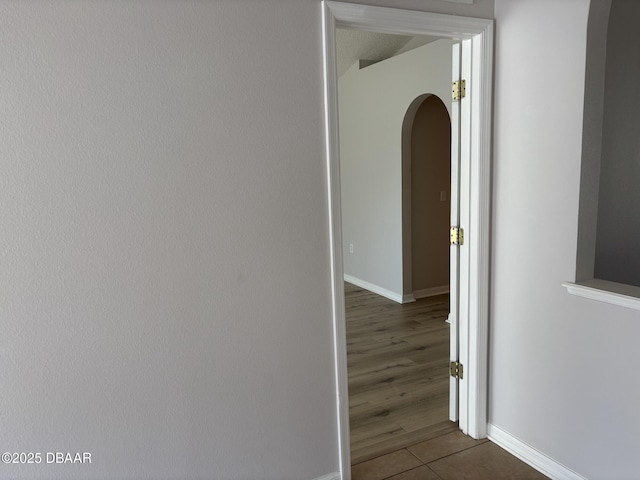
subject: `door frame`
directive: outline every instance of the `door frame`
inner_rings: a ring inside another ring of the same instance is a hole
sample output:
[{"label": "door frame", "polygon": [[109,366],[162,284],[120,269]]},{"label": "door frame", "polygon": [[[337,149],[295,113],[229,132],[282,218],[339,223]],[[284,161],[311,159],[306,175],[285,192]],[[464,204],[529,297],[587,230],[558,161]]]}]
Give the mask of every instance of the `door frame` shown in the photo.
[{"label": "door frame", "polygon": [[341,476],[343,480],[350,480],[349,408],[347,367],[341,208],[337,80],[335,42],[335,28],[340,27],[403,35],[426,35],[471,41],[471,72],[466,84],[470,107],[469,163],[468,202],[468,216],[462,227],[465,231],[464,253],[460,282],[469,295],[461,302],[459,315],[460,335],[460,359],[464,366],[464,377],[461,381],[460,396],[460,429],[473,438],[485,438],[487,433],[488,315],[489,299],[490,183],[492,120],[493,57],[494,21],[490,20],[322,0],[325,120],[330,250],[331,261],[334,361],[337,395],[338,433]]}]

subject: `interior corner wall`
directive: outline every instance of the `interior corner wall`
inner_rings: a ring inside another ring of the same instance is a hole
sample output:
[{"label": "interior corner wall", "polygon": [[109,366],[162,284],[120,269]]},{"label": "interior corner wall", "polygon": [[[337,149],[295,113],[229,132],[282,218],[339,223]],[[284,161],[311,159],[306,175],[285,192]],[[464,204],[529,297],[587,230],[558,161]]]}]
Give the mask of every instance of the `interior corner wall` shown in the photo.
[{"label": "interior corner wall", "polygon": [[640,2],[613,0],[611,6],[606,45],[606,56],[603,129],[602,134],[602,153],[598,201],[598,214],[594,274],[595,278],[631,285],[640,286],[640,214],[640,143],[638,139],[639,124],[637,107],[640,103],[640,91],[637,87],[637,80],[640,76],[640,63],[637,56],[628,53],[640,51],[640,37],[636,32],[640,14]]},{"label": "interior corner wall", "polygon": [[[376,286],[399,299],[403,297],[402,236],[402,125],[407,110],[415,98],[425,93],[432,93],[441,98],[450,113],[451,53],[452,41],[439,40],[432,43],[362,69],[355,65],[339,78],[339,116],[344,270],[347,275]],[[353,254],[349,251],[353,244]]]},{"label": "interior corner wall", "polygon": [[[494,143],[490,321],[489,422],[538,451],[588,479],[637,479],[640,423],[640,383],[629,380],[640,368],[636,339],[640,338],[640,320],[636,311],[568,294],[562,283],[573,279],[575,267],[582,138],[587,19],[590,4],[589,0],[496,0],[496,45],[494,111]],[[572,88],[558,88],[558,82],[571,82]],[[623,369],[612,368],[612,364],[624,365]]]}]

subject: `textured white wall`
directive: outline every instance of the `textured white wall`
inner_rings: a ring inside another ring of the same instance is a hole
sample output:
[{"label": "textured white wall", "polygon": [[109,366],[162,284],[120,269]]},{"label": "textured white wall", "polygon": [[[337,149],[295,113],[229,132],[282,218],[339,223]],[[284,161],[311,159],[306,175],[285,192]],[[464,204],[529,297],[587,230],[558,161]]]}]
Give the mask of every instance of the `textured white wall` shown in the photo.
[{"label": "textured white wall", "polygon": [[91,451],[92,465],[0,465],[1,478],[176,478],[311,479],[337,470],[337,458],[324,155],[320,4],[296,1],[267,2],[1,2],[0,7],[1,108],[0,177],[0,385],[0,440],[2,451]]},{"label": "textured white wall", "polygon": [[[404,117],[413,100],[426,92],[440,96],[450,110],[451,58],[451,40],[440,40],[359,70],[356,64],[339,79],[339,106],[344,268],[347,274],[392,292],[401,297],[403,293],[402,239],[402,128]],[[349,244],[354,244],[354,254],[349,253]]]},{"label": "textured white wall", "polygon": [[[497,45],[496,52],[493,230],[491,300],[490,421],[545,454],[590,479],[635,479],[638,471],[640,383],[631,380],[640,367],[637,346],[640,329],[638,312],[568,295],[560,283],[574,279],[582,139],[582,113],[588,0],[496,0]],[[571,88],[562,88],[567,81]]]}]

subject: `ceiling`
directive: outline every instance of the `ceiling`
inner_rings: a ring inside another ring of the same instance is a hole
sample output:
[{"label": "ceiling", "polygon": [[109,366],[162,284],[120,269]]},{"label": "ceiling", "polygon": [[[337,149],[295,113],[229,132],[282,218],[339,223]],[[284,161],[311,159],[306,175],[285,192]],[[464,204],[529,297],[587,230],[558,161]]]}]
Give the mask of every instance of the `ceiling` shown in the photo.
[{"label": "ceiling", "polygon": [[414,37],[410,36],[396,35],[357,30],[343,29],[336,29],[336,56],[338,77],[344,74],[352,65],[360,60],[365,60],[375,62],[383,60],[434,41],[437,37],[418,36]]}]

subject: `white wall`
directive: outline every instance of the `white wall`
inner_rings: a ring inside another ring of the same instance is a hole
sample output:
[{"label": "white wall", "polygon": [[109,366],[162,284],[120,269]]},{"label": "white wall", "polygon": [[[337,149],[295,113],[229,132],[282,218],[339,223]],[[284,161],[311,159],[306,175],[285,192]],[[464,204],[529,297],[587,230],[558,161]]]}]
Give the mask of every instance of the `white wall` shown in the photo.
[{"label": "white wall", "polygon": [[559,462],[590,479],[635,479],[638,474],[640,384],[633,379],[640,366],[636,343],[640,333],[640,318],[637,312],[568,295],[561,283],[575,277],[578,199],[581,163],[583,94],[588,0],[496,0],[497,45],[496,58],[493,227],[491,298],[490,421]]},{"label": "white wall", "polygon": [[[441,97],[450,112],[451,56],[451,40],[440,40],[359,70],[356,64],[339,78],[339,111],[344,270],[346,274],[374,285],[402,299],[403,292],[402,238],[402,126],[405,115],[413,100],[424,93],[431,93]],[[355,247],[352,255],[348,249],[351,243]]]},{"label": "white wall", "polygon": [[[8,478],[121,478],[312,479],[338,470],[337,420],[331,322],[328,226],[323,128],[321,9],[318,0],[79,2],[0,2],[0,129],[0,320],[0,436],[3,451],[91,451],[92,465],[1,465],[0,476]],[[382,1],[385,5],[491,17],[492,0],[465,6],[438,1]]]},{"label": "white wall", "polygon": [[320,4],[316,2],[66,2],[0,3],[1,108],[0,177],[0,317],[3,323],[0,338],[0,436],[3,451],[91,451],[92,465],[1,465],[2,478],[123,478],[310,479],[338,470],[323,132]]},{"label": "white wall", "polygon": [[640,62],[635,55],[628,54],[640,50],[640,37],[635,33],[640,15],[640,2],[612,0],[607,41],[603,129],[602,134],[602,159],[601,164],[595,266],[595,278],[633,285],[640,286],[640,252],[638,245],[640,238],[640,191],[638,184],[640,177],[640,157],[639,126],[637,107],[640,101],[640,91],[636,88],[637,80],[640,75]]}]

